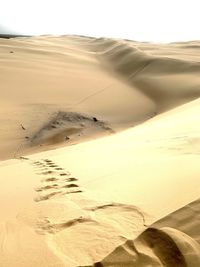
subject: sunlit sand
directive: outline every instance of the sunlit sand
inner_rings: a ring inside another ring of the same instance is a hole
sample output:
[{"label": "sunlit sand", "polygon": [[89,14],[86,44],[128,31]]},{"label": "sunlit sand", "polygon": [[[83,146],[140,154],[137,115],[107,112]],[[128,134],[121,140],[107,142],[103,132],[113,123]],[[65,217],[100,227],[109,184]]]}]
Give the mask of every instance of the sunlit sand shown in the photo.
[{"label": "sunlit sand", "polygon": [[0,179],[1,183],[0,196],[0,267],[56,267],[101,266],[112,267],[137,266],[200,267],[199,176],[200,170],[199,158],[200,144],[199,134],[200,100],[200,45],[199,41],[164,44],[141,43],[128,40],[98,39],[80,36],[41,36],[7,39],[0,39],[0,124]]}]

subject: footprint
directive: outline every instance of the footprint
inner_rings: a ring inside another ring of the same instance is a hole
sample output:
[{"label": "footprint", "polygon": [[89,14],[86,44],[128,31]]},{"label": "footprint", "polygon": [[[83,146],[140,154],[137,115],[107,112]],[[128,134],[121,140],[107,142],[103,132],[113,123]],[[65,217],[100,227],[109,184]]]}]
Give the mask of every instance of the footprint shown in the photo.
[{"label": "footprint", "polygon": [[36,198],[35,199],[36,202],[47,200],[51,199],[52,198],[57,195],[61,194],[63,192],[61,191],[56,191],[58,192],[53,192],[45,195],[41,195]]},{"label": "footprint", "polygon": [[40,174],[45,175],[52,174],[55,172],[53,171],[47,170],[49,171],[44,171],[40,173],[37,174]]},{"label": "footprint", "polygon": [[96,221],[95,221],[89,217],[79,216],[81,217],[76,218],[66,221],[59,223],[55,223],[51,222],[48,218],[44,218],[43,220],[38,222],[37,225],[38,228],[37,231],[39,234],[43,234],[47,233],[54,234],[60,231],[65,230],[70,227],[72,227],[78,224],[86,223],[90,222],[92,223],[96,223]]},{"label": "footprint", "polygon": [[77,191],[73,191],[67,192],[67,194],[76,193],[82,193],[84,191],[80,190],[75,190]]},{"label": "footprint", "polygon": [[43,164],[39,161],[34,161],[36,162],[32,163],[37,165],[38,164]]},{"label": "footprint", "polygon": [[31,160],[27,157],[22,156],[18,157],[23,160]]},{"label": "footprint", "polygon": [[66,173],[61,173],[58,175],[63,176],[67,176],[72,175],[68,172]]},{"label": "footprint", "polygon": [[48,178],[43,181],[47,182],[51,182],[59,180],[58,179],[54,177],[50,177],[52,178]]},{"label": "footprint", "polygon": [[70,182],[74,181],[78,181],[78,179],[74,177],[70,177],[70,178],[65,179],[65,181]]},{"label": "footprint", "polygon": [[46,159],[42,160],[48,163],[53,163],[53,161],[48,159]]},{"label": "footprint", "polygon": [[38,161],[37,161],[33,163],[33,165],[42,166],[46,166],[44,164]]},{"label": "footprint", "polygon": [[71,184],[63,186],[63,188],[69,188],[80,187],[76,184]]},{"label": "footprint", "polygon": [[50,164],[46,166],[53,168],[58,167],[58,165],[52,164],[50,166]]},{"label": "footprint", "polygon": [[58,184],[54,184],[52,185],[48,185],[36,188],[35,189],[36,192],[39,192],[50,189],[54,189],[58,188]]}]

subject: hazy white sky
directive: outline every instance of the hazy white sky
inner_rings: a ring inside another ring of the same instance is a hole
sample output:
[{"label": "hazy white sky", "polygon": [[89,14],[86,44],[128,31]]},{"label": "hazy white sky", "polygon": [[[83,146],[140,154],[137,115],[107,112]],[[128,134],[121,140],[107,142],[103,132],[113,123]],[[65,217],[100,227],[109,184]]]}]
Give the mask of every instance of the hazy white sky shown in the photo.
[{"label": "hazy white sky", "polygon": [[9,30],[17,33],[30,34],[78,34],[101,37],[101,36],[108,37],[125,38],[142,41],[166,42],[184,40],[200,40],[200,0],[0,0],[0,32]]}]

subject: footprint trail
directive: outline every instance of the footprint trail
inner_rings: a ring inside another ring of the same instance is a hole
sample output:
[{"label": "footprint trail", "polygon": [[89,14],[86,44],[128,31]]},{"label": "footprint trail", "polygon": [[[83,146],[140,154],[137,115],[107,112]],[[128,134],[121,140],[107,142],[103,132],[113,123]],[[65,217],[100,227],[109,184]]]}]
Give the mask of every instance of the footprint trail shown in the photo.
[{"label": "footprint trail", "polygon": [[34,189],[37,194],[37,195],[34,199],[34,201],[38,202],[42,201],[49,200],[56,197],[60,197],[67,194],[82,193],[83,191],[80,187],[77,178],[73,177],[72,176],[70,172],[65,170],[63,167],[61,167],[50,159],[43,159],[35,161],[31,161],[31,160],[27,158],[22,157],[19,159],[28,160],[29,160],[31,164],[34,168],[34,170],[36,174],[41,176],[40,185],[36,187]]}]

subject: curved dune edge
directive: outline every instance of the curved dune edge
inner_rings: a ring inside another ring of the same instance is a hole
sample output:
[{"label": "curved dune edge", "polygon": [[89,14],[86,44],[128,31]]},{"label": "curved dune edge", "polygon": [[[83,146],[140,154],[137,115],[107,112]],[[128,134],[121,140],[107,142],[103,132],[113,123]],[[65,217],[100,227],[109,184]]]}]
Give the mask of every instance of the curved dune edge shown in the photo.
[{"label": "curved dune edge", "polygon": [[[164,45],[143,43],[124,40],[98,39],[74,36],[50,37],[50,36],[0,40],[0,80],[1,84],[0,113],[0,159],[15,158],[14,160],[0,162],[0,179],[1,183],[0,200],[0,267],[34,267],[121,266],[163,266],[183,266],[195,267],[199,266],[199,205],[187,204],[199,197],[199,155],[200,147],[199,128],[200,100],[190,101],[199,97],[200,86],[199,63],[199,42],[181,43]],[[44,150],[57,148],[63,144],[69,147],[38,153]],[[90,142],[79,143],[90,139]],[[108,135],[104,138],[98,137]]]},{"label": "curved dune edge", "polygon": [[180,267],[196,267],[200,265],[200,245],[193,239],[189,236],[180,231],[169,227],[159,229],[153,228],[149,228],[142,233],[137,239],[133,241],[129,240],[125,243],[116,248],[111,254],[106,257],[101,261],[90,266],[115,267],[130,266],[143,267],[148,266],[167,267],[171,267],[175,266]]},{"label": "curved dune edge", "polygon": [[[198,61],[197,62],[189,60],[163,56],[156,56],[141,50],[139,43],[129,42],[122,40],[115,40],[100,38],[92,42],[93,46],[90,47],[91,50],[96,52],[97,58],[102,62],[102,66],[109,71],[110,69],[114,71],[118,78],[122,79],[123,81],[142,93],[152,100],[156,106],[156,113],[160,113],[200,97],[200,91],[196,81],[190,81],[190,90],[188,90],[188,84],[184,85],[184,81],[188,81],[188,79],[196,78],[196,74],[200,71],[200,65]],[[151,46],[149,43],[146,47]]]}]

